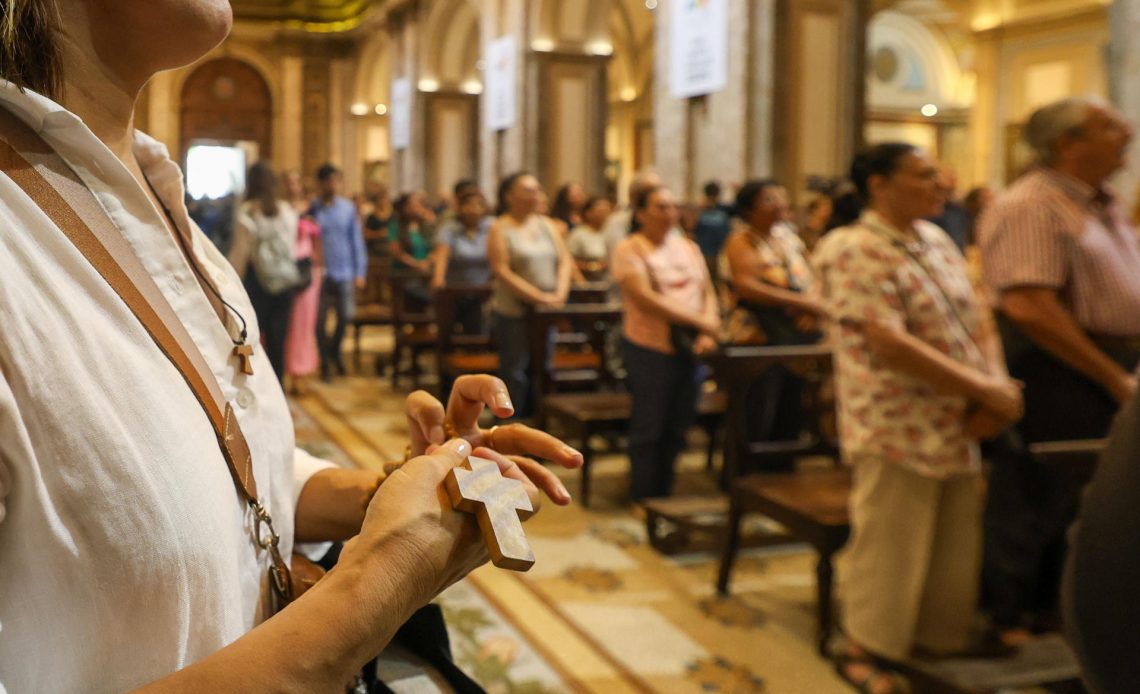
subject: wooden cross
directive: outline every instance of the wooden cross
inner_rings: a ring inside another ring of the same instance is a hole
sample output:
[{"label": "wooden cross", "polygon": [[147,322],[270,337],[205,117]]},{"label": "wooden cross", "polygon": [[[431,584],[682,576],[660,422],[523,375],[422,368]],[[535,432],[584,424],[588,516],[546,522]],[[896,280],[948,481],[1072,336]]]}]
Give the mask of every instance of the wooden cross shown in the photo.
[{"label": "wooden cross", "polygon": [[462,467],[454,468],[445,479],[445,485],[453,507],[459,511],[476,514],[492,562],[496,567],[518,571],[527,571],[534,563],[535,559],[522,526],[522,521],[534,514],[534,508],[520,481],[502,477],[497,463],[471,455]]},{"label": "wooden cross", "polygon": [[251,345],[242,343],[234,347],[233,354],[238,357],[240,370],[247,375],[253,375],[252,361],[253,349]]}]

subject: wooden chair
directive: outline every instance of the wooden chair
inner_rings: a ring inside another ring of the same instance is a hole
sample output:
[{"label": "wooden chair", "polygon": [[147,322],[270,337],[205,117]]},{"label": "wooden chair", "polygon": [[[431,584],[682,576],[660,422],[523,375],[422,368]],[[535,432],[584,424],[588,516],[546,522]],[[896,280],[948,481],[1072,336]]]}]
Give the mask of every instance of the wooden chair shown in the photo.
[{"label": "wooden chair", "polygon": [[[746,513],[760,513],[781,523],[787,533],[764,538],[762,545],[795,541],[809,542],[819,554],[817,566],[818,634],[820,652],[824,654],[832,623],[832,558],[849,537],[848,502],[851,485],[850,472],[843,468],[807,472],[737,475],[750,463],[771,455],[826,456],[838,461],[838,447],[823,431],[834,411],[821,392],[832,371],[831,353],[826,346],[804,347],[729,347],[710,359],[716,371],[716,377],[728,394],[726,422],[725,464],[730,484],[728,527],[717,584],[718,593],[727,593],[733,563],[742,541],[741,532],[742,519]],[[785,442],[749,441],[747,437],[749,413],[746,406],[751,386],[770,369],[783,368],[801,378],[805,385],[803,396],[804,411],[803,432],[798,440]]]},{"label": "wooden chair", "polygon": [[[590,467],[594,453],[590,440],[595,435],[623,432],[627,429],[631,413],[631,396],[625,391],[601,392],[555,394],[546,397],[542,403],[544,417],[558,421],[568,432],[567,436],[577,441],[583,457],[581,472],[582,477],[579,501],[585,507],[589,507],[589,497],[591,485]],[[720,427],[726,407],[726,399],[721,391],[702,392],[698,398],[697,413],[697,424],[705,430],[708,438],[707,455],[707,466],[711,468],[715,452],[716,434]]]},{"label": "wooden chair", "polygon": [[422,283],[426,287],[428,279],[419,273],[407,271],[392,271],[389,276],[389,284],[391,288],[393,316],[394,340],[391,362],[393,388],[397,387],[400,375],[400,361],[405,352],[409,355],[410,361],[409,373],[416,388],[419,384],[420,371],[418,360],[420,354],[434,347],[438,336],[431,305],[418,305],[414,298],[408,295],[408,286],[412,283]]},{"label": "wooden chair", "polygon": [[[609,371],[604,357],[606,336],[621,319],[622,311],[618,304],[605,303],[601,304],[569,304],[559,309],[540,307],[532,311],[529,321],[532,376],[541,419],[543,400],[552,393],[589,389],[595,390],[603,384],[615,388],[618,382]],[[573,341],[558,341],[557,333],[577,335]]]},{"label": "wooden chair", "polygon": [[1108,443],[1108,439],[1090,439],[1084,440],[1039,442],[1028,445],[1028,451],[1035,461],[1043,465],[1057,468],[1079,480],[1086,481],[1090,479],[1095,471],[1098,460]]},{"label": "wooden chair", "polygon": [[361,373],[361,335],[363,330],[368,327],[391,325],[393,318],[390,289],[387,278],[391,261],[385,256],[369,258],[367,265],[365,288],[356,292],[356,308],[351,325],[353,332],[353,353],[354,367],[357,373]]},{"label": "wooden chair", "polygon": [[439,397],[446,403],[451,384],[460,376],[467,374],[494,373],[499,369],[499,358],[489,333],[489,326],[485,325],[479,334],[466,334],[458,327],[457,304],[463,300],[475,300],[484,305],[492,295],[491,285],[454,285],[435,290],[433,294],[433,301],[437,339],[436,353],[440,387]]},{"label": "wooden chair", "polygon": [[605,304],[611,302],[611,295],[614,289],[614,283],[610,281],[591,281],[572,285],[567,304]]}]

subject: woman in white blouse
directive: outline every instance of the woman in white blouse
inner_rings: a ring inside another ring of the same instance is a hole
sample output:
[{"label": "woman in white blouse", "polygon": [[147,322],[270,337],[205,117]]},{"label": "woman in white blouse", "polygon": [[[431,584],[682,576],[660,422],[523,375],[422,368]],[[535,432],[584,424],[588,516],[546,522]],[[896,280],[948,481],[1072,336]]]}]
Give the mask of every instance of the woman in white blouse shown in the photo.
[{"label": "woman in white blouse", "polygon": [[[24,123],[49,145],[88,190],[155,285],[209,369],[248,442],[260,502],[274,518],[285,558],[295,542],[349,540],[336,569],[272,618],[266,606],[268,558],[250,533],[256,519],[236,491],[213,428],[190,388],[118,295],[63,231],[10,176],[0,176],[0,441],[0,691],[338,691],[383,647],[412,612],[487,558],[474,519],[440,502],[439,486],[446,473],[478,446],[536,497],[540,488],[557,503],[569,502],[565,489],[534,461],[510,462],[502,454],[530,452],[573,467],[581,456],[545,434],[516,426],[483,433],[474,422],[486,405],[501,417],[513,412],[504,384],[488,376],[457,381],[448,410],[422,392],[406,401],[414,459],[391,475],[337,469],[296,449],[287,403],[260,347],[254,347],[252,375],[240,369],[233,351],[242,320],[248,322],[247,344],[258,345],[259,329],[237,275],[187,216],[179,170],[162,145],[133,129],[132,115],[139,92],[156,72],[192,63],[225,37],[232,20],[227,0],[110,0],[0,0],[0,135],[2,150]],[[425,455],[430,444],[443,443],[445,416],[462,436]]]}]

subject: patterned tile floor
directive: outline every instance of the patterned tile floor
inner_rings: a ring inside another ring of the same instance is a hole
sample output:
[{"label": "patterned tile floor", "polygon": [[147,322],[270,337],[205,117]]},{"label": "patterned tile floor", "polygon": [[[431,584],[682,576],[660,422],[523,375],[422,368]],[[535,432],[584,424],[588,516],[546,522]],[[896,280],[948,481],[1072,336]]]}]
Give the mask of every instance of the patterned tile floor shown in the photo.
[{"label": "patterned tile floor", "polygon": [[[644,526],[624,503],[627,465],[623,456],[601,456],[594,467],[596,499],[591,508],[547,506],[526,526],[538,561],[530,573],[519,575],[485,566],[442,597],[458,663],[492,692],[735,692],[839,693],[849,691],[814,653],[812,644],[813,556],[799,547],[743,555],[734,574],[734,597],[718,600],[713,586],[717,559],[711,555],[665,558],[646,545]],[[386,380],[352,376],[328,385],[316,385],[309,395],[293,399],[299,445],[339,463],[370,468],[400,457],[407,439],[401,408],[403,394],[394,393]],[[681,487],[709,488],[699,448],[683,460]],[[578,488],[578,472],[564,472],[564,479],[573,494]]]}]

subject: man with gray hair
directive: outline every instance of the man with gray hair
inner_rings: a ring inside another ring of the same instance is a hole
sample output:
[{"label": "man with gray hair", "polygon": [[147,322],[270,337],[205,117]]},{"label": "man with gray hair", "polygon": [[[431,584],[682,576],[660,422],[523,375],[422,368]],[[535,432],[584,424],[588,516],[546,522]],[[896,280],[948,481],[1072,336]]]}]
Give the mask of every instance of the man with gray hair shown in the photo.
[{"label": "man with gray hair", "polygon": [[1140,241],[1124,219],[1106,180],[1123,166],[1133,131],[1121,115],[1101,100],[1075,97],[1042,107],[1030,117],[1023,136],[1039,159],[981,218],[978,231],[986,284],[993,297],[1010,375],[1025,382],[1025,418],[995,444],[990,456],[994,461],[986,512],[983,596],[998,627],[1007,630],[1007,639],[1024,638],[1025,613],[1054,617],[1067,530],[1076,514],[1080,487],[1065,476],[1035,462],[1027,452],[1028,444],[1045,441],[1103,438],[1118,407],[1133,397],[1138,386],[1134,370],[1140,358]]}]

